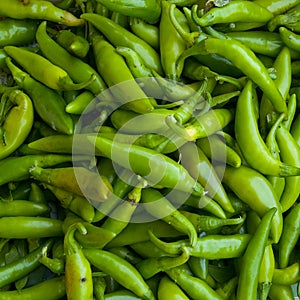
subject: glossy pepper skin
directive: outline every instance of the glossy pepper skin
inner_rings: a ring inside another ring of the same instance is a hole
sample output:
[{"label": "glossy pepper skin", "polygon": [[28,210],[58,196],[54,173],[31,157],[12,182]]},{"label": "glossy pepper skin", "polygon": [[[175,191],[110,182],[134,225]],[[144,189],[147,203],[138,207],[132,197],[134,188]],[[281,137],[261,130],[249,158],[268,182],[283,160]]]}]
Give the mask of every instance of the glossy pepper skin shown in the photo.
[{"label": "glossy pepper skin", "polygon": [[276,211],[276,208],[273,208],[263,215],[262,219],[248,245],[244,255],[239,276],[239,281],[237,289],[237,296],[239,300],[242,297],[246,299],[256,299],[258,281],[259,271],[265,249],[269,235],[270,229],[271,229],[272,219]]},{"label": "glossy pepper skin", "polygon": [[37,28],[37,22],[33,20],[29,21],[30,20],[19,20],[8,18],[0,21],[0,46],[3,47],[9,45],[20,46],[29,44],[33,42],[35,38],[35,32]]},{"label": "glossy pepper skin", "polygon": [[16,239],[33,238],[58,237],[63,235],[62,226],[62,221],[57,219],[39,216],[38,217],[28,216],[13,216],[9,217],[2,217],[0,220],[0,238],[14,238]]},{"label": "glossy pepper skin", "polygon": [[[65,104],[64,100],[60,94],[32,78],[30,75],[24,72],[12,63],[11,58],[6,58],[6,63],[10,70],[14,78],[17,83],[30,97],[33,103],[34,108],[43,120],[53,129],[62,133],[67,134],[73,134],[73,121],[70,115],[65,112]],[[51,101],[46,100],[51,98]],[[45,101],[41,101],[42,98]]]},{"label": "glossy pepper skin", "polygon": [[19,90],[16,90],[3,94],[0,101],[0,130],[1,134],[0,145],[0,160],[8,156],[14,152],[25,140],[29,134],[33,125],[34,117],[34,112],[32,102],[28,95]]},{"label": "glossy pepper skin", "polygon": [[291,253],[295,246],[299,238],[300,234],[300,228],[299,224],[300,216],[300,204],[296,203],[287,213],[287,215],[284,220],[283,227],[283,231],[279,243],[279,268],[285,268],[288,266]]},{"label": "glossy pepper skin", "polygon": [[115,280],[121,284],[126,288],[134,293],[142,299],[149,300],[155,300],[154,296],[151,290],[137,270],[137,269],[125,260],[112,253],[108,251],[95,249],[83,249],[83,252],[92,265],[96,266],[100,270],[112,276]]},{"label": "glossy pepper skin", "polygon": [[252,2],[254,2],[264,7],[268,10],[275,15],[281,14],[296,6],[296,5],[300,3],[300,1],[298,0],[275,0],[277,1],[269,0],[256,0]]},{"label": "glossy pepper skin", "polygon": [[19,300],[28,299],[37,300],[42,298],[46,300],[51,300],[60,299],[65,296],[66,292],[65,285],[65,276],[58,276],[60,277],[55,277],[42,282],[33,286],[22,289],[22,292],[17,290],[9,291],[0,291],[0,300]]},{"label": "glossy pepper skin", "polygon": [[159,20],[161,12],[161,6],[160,1],[156,0],[137,1],[131,0],[116,0],[112,1],[108,0],[96,0],[106,7],[112,11],[120,13],[127,16],[139,18],[144,20],[151,24],[155,24]]},{"label": "glossy pepper skin", "polygon": [[73,300],[79,299],[78,300],[82,299],[93,300],[93,289],[92,272],[91,267],[89,261],[85,257],[82,251],[81,247],[75,239],[74,236],[75,231],[78,230],[83,234],[86,234],[85,226],[80,223],[75,223],[69,227],[65,235],[64,240],[64,246],[66,257],[65,273],[66,283],[66,292],[68,299]]},{"label": "glossy pepper skin", "polygon": [[1,1],[0,8],[0,15],[16,19],[42,19],[54,22],[68,26],[79,26],[84,24],[84,22],[76,17],[71,13],[65,10],[61,9],[57,7],[52,3],[48,1],[35,0],[31,0],[26,5],[23,1],[13,0],[5,0]]},{"label": "glossy pepper skin", "polygon": [[179,287],[177,284],[166,276],[164,276],[160,281],[158,289],[158,299],[161,300],[168,300],[170,296],[170,294],[176,298],[174,299],[181,300],[187,300],[189,299],[186,295]]},{"label": "glossy pepper skin", "polygon": [[[124,101],[125,105],[132,110],[139,113],[144,113],[152,111],[154,108],[147,96],[134,80],[134,78],[122,56],[117,53],[114,46],[113,46],[100,35],[95,35],[91,37],[97,68],[109,87],[116,85],[118,85],[118,89],[112,89],[115,91],[114,96],[118,99]],[[119,83],[126,83],[124,86]]]},{"label": "glossy pepper skin", "polygon": [[201,299],[205,300],[214,299],[219,300],[224,299],[204,281],[199,278],[192,275],[190,270],[188,269],[186,265],[183,265],[166,271],[169,277],[179,285],[187,294],[187,295],[193,299]]},{"label": "glossy pepper skin", "polygon": [[[160,52],[162,66],[166,77],[172,80],[176,80],[179,78],[178,74],[176,70],[176,62],[178,58],[181,54],[186,48],[186,43],[184,39],[180,36],[176,29],[173,25],[170,18],[170,11],[171,5],[169,1],[162,1],[162,13],[159,25]],[[187,22],[185,22],[185,16],[176,8],[174,13],[181,24],[184,23],[186,30],[189,30]]]},{"label": "glossy pepper skin", "polygon": [[[180,150],[182,154],[182,163],[187,169],[193,177],[197,179],[205,188],[207,190],[207,194],[221,205],[223,209],[230,212],[234,211],[226,192],[219,179],[212,165],[201,149],[198,147],[195,149],[193,144],[189,143],[183,145]],[[198,155],[194,155],[196,151]]]},{"label": "glossy pepper skin", "polygon": [[155,49],[158,50],[159,48],[159,28],[154,25],[150,24],[143,20],[139,18],[133,17],[131,17],[129,23],[131,29],[134,34],[143,39]]},{"label": "glossy pepper skin", "polygon": [[[54,64],[44,57],[36,53],[29,51],[23,49],[15,46],[7,46],[3,48],[8,54],[12,58],[20,65],[33,77],[37,80],[51,88],[55,90],[78,90],[83,88],[92,83],[95,79],[93,75],[85,82],[79,83],[77,84],[73,83],[70,77],[66,71]],[[44,71],[46,68],[48,71],[46,76]]]},{"label": "glossy pepper skin", "polygon": [[235,131],[237,142],[245,159],[249,165],[263,174],[268,175],[283,176],[298,175],[299,169],[295,166],[291,166],[281,162],[281,161],[274,159],[262,138],[259,131],[257,121],[258,117],[257,112],[257,108],[258,102],[255,90],[253,90],[253,86],[251,81],[248,81],[238,99],[236,108],[235,127]]},{"label": "glossy pepper skin", "polygon": [[[50,239],[33,251],[9,264],[0,267],[0,275],[1,273],[0,286],[1,288],[8,284],[13,282],[25,276],[31,272],[35,269],[40,265],[39,259],[42,255],[42,251],[45,246],[50,248],[53,244],[53,240]],[[1,300],[1,294],[0,297]]]},{"label": "glossy pepper skin", "polygon": [[159,56],[157,52],[147,43],[119,25],[107,18],[96,14],[86,13],[81,15],[81,18],[89,22],[93,25],[115,46],[123,46],[131,48],[137,52],[143,59],[147,67],[154,70],[160,74],[163,74]]},{"label": "glossy pepper skin", "polygon": [[[189,192],[196,195],[203,195],[203,187],[190,176],[186,169],[166,156],[155,151],[147,148],[134,145],[113,142],[105,138],[89,136],[89,141],[97,147],[102,156],[108,157],[120,165],[133,171],[142,176],[150,182],[156,182],[157,178],[161,178],[158,183],[163,186]],[[165,168],[163,176],[161,176],[161,165],[164,164]],[[151,165],[149,162],[154,155],[158,158],[151,161]],[[129,157],[129,162],[128,160],[124,157]],[[145,166],[149,166],[146,169]]]},{"label": "glossy pepper skin", "polygon": [[223,181],[235,194],[261,217],[269,210],[274,207],[277,209],[277,210],[272,220],[271,229],[271,235],[273,239],[274,243],[277,243],[279,241],[282,231],[283,224],[283,220],[281,208],[279,201],[269,181],[260,173],[248,167],[244,166],[240,166],[239,168],[235,168],[228,166],[226,166],[224,174]]},{"label": "glossy pepper skin", "polygon": [[251,50],[240,42],[236,40],[228,38],[229,39],[220,39],[209,37],[202,41],[194,44],[194,45],[183,52],[177,63],[180,74],[183,67],[184,60],[191,55],[204,54],[219,54],[230,60],[233,64],[258,85],[259,88],[268,96],[277,112],[286,112],[287,108],[283,98],[264,65]]},{"label": "glossy pepper skin", "polygon": [[52,39],[47,33],[47,21],[41,23],[38,27],[36,34],[36,39],[40,49],[43,55],[50,61],[65,70],[69,75],[75,83],[82,82],[88,80],[93,76],[97,77],[91,84],[86,87],[89,90],[95,95],[97,95],[103,91],[106,87],[106,86],[103,80],[93,67],[77,57],[71,54],[65,49]]}]

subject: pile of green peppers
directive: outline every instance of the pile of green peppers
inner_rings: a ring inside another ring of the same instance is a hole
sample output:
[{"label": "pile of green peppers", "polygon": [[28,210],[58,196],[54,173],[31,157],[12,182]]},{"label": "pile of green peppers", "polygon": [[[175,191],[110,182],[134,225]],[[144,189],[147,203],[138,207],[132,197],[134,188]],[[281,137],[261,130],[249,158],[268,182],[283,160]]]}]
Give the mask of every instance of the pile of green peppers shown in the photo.
[{"label": "pile of green peppers", "polygon": [[61,300],[118,300],[125,299],[164,300],[211,299],[240,300],[290,300],[300,294],[300,0],[141,0],[0,0],[0,67],[1,71],[0,98],[0,300]]}]

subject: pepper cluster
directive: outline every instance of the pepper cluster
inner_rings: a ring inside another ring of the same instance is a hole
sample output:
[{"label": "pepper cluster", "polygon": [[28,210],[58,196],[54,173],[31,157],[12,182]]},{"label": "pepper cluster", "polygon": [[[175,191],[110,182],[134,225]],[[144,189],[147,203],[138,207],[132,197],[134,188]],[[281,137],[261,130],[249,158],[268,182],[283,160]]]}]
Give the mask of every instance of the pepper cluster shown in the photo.
[{"label": "pepper cluster", "polygon": [[0,86],[0,300],[35,299],[56,300],[123,299],[168,300],[172,299],[283,300],[300,296],[300,114],[300,0],[208,0],[64,0],[60,1],[32,0],[0,0],[0,68],[7,78]]}]

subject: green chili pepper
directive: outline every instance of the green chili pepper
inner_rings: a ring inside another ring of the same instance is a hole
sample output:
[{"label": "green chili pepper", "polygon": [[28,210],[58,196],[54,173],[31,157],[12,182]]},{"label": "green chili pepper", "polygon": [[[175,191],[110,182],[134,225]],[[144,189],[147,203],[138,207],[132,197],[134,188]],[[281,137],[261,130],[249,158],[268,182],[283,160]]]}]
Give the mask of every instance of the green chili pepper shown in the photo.
[{"label": "green chili pepper", "polygon": [[291,133],[295,140],[299,147],[300,145],[300,118],[298,114],[295,119],[293,123],[290,132],[291,130]]},{"label": "green chili pepper", "polygon": [[234,118],[234,112],[232,109],[222,108],[217,109],[212,109],[200,116],[195,118],[197,119],[191,124],[184,127],[180,126],[176,120],[174,116],[171,115],[166,117],[166,122],[169,127],[188,141],[192,141],[209,136],[218,131],[222,129],[230,123]]},{"label": "green chili pepper", "polygon": [[103,159],[100,159],[97,165],[98,173],[99,171],[100,176],[105,176],[111,184],[112,184],[117,176],[116,171],[114,167],[113,163],[110,159],[106,158],[101,158]]},{"label": "green chili pepper", "polygon": [[[13,181],[18,181],[30,178],[29,169],[35,166],[46,167],[53,166],[62,163],[66,162],[70,162],[74,159],[69,155],[61,155],[49,154],[47,155],[29,155],[17,157],[8,157],[0,161],[1,174],[0,177],[0,185]],[[15,172],[11,172],[12,169]]]},{"label": "green chili pepper", "polygon": [[59,275],[63,273],[65,270],[65,259],[59,258],[49,258],[47,255],[48,248],[49,247],[45,246],[42,251],[42,255],[39,259],[39,262],[45,266],[54,273]]},{"label": "green chili pepper", "polygon": [[93,282],[93,292],[95,300],[102,300],[106,299],[104,297],[106,286],[106,282],[104,278],[102,277],[94,277],[92,278]]},{"label": "green chili pepper", "polygon": [[223,298],[215,291],[204,281],[199,278],[192,276],[190,270],[183,265],[166,271],[169,277],[174,281],[185,291],[187,295],[193,299],[214,299],[218,300]]},{"label": "green chili pepper", "polygon": [[203,65],[200,63],[194,58],[190,57],[191,58],[186,59],[184,65],[183,73],[182,74],[190,79],[195,80],[202,80],[208,78],[212,78],[217,75],[217,73],[212,71],[208,67]]},{"label": "green chili pepper", "polygon": [[204,258],[194,257],[190,257],[188,261],[188,265],[195,276],[200,278],[201,279],[206,280],[208,277],[208,260]]},{"label": "green chili pepper", "polygon": [[281,36],[277,33],[265,31],[247,31],[243,32],[229,32],[225,34],[229,37],[235,39],[241,42],[248,47],[254,52],[258,54],[261,54],[273,57],[277,56],[283,46],[283,41],[281,40]]},{"label": "green chili pepper", "polygon": [[299,20],[300,14],[300,9],[299,5],[298,5],[281,14],[275,16],[268,22],[267,26],[269,31],[273,31],[279,26],[283,26],[291,30],[296,32],[300,32]]},{"label": "green chili pepper", "polygon": [[[240,42],[233,39],[218,39],[209,37],[204,40],[196,44],[183,52],[177,62],[177,66],[180,74],[183,68],[184,60],[191,55],[204,54],[218,54],[223,56],[231,61],[238,68],[257,84],[260,89],[265,93],[272,103],[275,109],[279,112],[286,112],[286,105],[281,94],[270,76],[267,70],[260,60],[255,55],[252,50],[251,50]],[[241,56],[244,59],[240,59]]]},{"label": "green chili pepper", "polygon": [[185,203],[184,201],[184,205],[185,205],[198,209],[206,211],[220,218],[226,218],[225,212],[224,211],[220,205],[212,199],[204,195],[200,197],[195,196],[193,195],[189,195],[189,196],[184,193],[177,191],[175,192],[177,193],[172,193],[172,197],[171,198],[172,202],[179,206],[183,203],[182,199],[186,199]]},{"label": "green chili pepper", "polygon": [[248,245],[244,255],[241,267],[239,276],[239,280],[237,290],[237,297],[245,297],[249,299],[256,299],[258,281],[259,271],[269,234],[271,228],[272,220],[276,211],[276,208],[272,208],[267,212],[263,215],[262,219]]},{"label": "green chili pepper", "polygon": [[219,136],[215,134],[205,138],[198,139],[196,142],[197,146],[203,151],[206,156],[214,161],[225,162],[229,165],[237,168],[241,165],[242,161],[241,155],[234,149],[232,148],[223,141]]},{"label": "green chili pepper", "polygon": [[[130,221],[133,214],[136,209],[141,198],[141,194],[142,186],[138,185],[131,190],[127,195],[127,199],[123,202],[118,205],[110,214],[101,227],[113,233],[115,237],[127,227]],[[107,243],[109,242],[111,241],[107,241]]]},{"label": "green chili pepper", "polygon": [[164,109],[156,109],[151,112],[147,113],[148,114],[139,115],[133,112],[124,110],[118,109],[111,114],[110,119],[114,127],[121,133],[137,134],[141,134],[157,132],[161,133],[167,130],[168,127],[165,121],[166,116],[170,115],[174,112],[172,110]]},{"label": "green chili pepper", "polygon": [[[276,134],[278,129],[282,122],[285,117],[285,114],[281,114],[271,128],[266,138],[266,144],[272,155],[275,159],[280,160],[280,157],[279,152],[280,152],[277,141],[276,140]],[[267,175],[266,177],[270,182],[273,187],[275,192],[278,197],[279,200],[283,192],[285,184],[285,177]],[[263,101],[261,101],[261,105],[263,106]]]},{"label": "green chili pepper", "polygon": [[298,0],[287,0],[289,1],[283,0],[275,0],[277,1],[269,0],[255,0],[254,2],[264,7],[269,10],[269,11],[275,15],[277,15],[283,13],[287,11],[295,6],[300,3],[300,1]]},{"label": "green chili pepper", "polygon": [[207,191],[207,195],[212,198],[218,203],[219,203],[224,210],[230,212],[234,212],[233,208],[223,187],[217,175],[208,159],[199,147],[196,148],[197,155],[195,157],[195,144],[187,143],[181,147],[180,150],[182,154],[182,165],[189,171],[191,175],[199,181],[202,186],[204,186]]},{"label": "green chili pepper", "polygon": [[273,278],[273,282],[274,284],[291,285],[297,283],[300,279],[300,265],[298,261],[294,263],[285,268],[281,269],[277,269],[277,268],[274,269]]},{"label": "green chili pepper", "polygon": [[0,286],[3,287],[8,284],[20,279],[31,272],[35,269],[40,265],[39,260],[42,254],[42,251],[45,245],[46,246],[51,247],[53,243],[53,240],[48,240],[35,250],[20,258],[4,266],[1,266],[0,269],[1,278],[0,281]]},{"label": "green chili pepper", "polygon": [[[172,4],[168,1],[162,1],[162,13],[159,25],[160,50],[161,60],[162,66],[166,75],[166,77],[172,80],[175,80],[179,78],[179,75],[176,71],[176,62],[178,58],[181,54],[186,48],[186,43],[184,39],[180,36],[173,24],[170,17]],[[176,8],[173,12],[178,20],[184,27],[186,31],[190,31],[184,15],[180,10]]]},{"label": "green chili pepper", "polygon": [[27,3],[24,1],[12,0],[14,1],[7,0],[1,1],[0,10],[0,15],[2,16],[9,17],[15,19],[39,19],[47,20],[68,26],[80,26],[84,24],[83,20],[79,19],[69,12],[65,10],[61,9],[57,7],[52,3],[48,1],[38,0],[31,0]]},{"label": "green chili pepper", "polygon": [[46,280],[40,283],[24,289],[20,291],[16,290],[8,291],[0,291],[0,299],[7,300],[22,300],[28,298],[28,299],[37,300],[42,298],[46,300],[56,300],[64,297],[66,292],[65,287],[65,280],[64,275],[60,277],[55,277],[51,279]]},{"label": "green chili pepper", "polygon": [[3,47],[9,45],[21,46],[29,44],[33,42],[35,38],[35,32],[37,28],[37,22],[29,20],[19,20],[9,18],[1,20],[0,25],[0,46]]},{"label": "green chili pepper", "polygon": [[131,31],[136,35],[139,37],[144,40],[155,49],[158,50],[160,42],[159,41],[159,28],[156,26],[148,23],[140,18],[132,17],[130,17],[130,23],[129,21]]},{"label": "green chili pepper", "polygon": [[79,35],[72,32],[71,30],[70,30],[65,29],[57,31],[49,32],[54,34],[54,37],[57,43],[66,49],[72,54],[80,58],[84,58],[87,56],[89,49],[90,46],[88,41],[83,37]]},{"label": "green chili pepper", "polygon": [[[172,80],[163,77],[158,74],[154,71],[152,71],[153,74],[159,86],[158,88],[162,90],[164,97],[165,97],[170,101],[180,101],[187,98],[194,97],[193,96],[197,90],[201,89],[201,86],[204,85],[202,82],[195,82],[188,85]],[[199,98],[195,97],[200,101],[198,102],[204,101],[204,98],[201,96],[197,97]],[[200,91],[199,94],[201,94]]]},{"label": "green chili pepper", "polygon": [[[156,246],[150,241],[141,241],[143,242],[138,242],[130,245],[130,248],[134,250],[138,255],[144,259],[153,258],[159,258],[166,257],[171,258],[169,257],[174,257],[177,255],[172,255],[165,252]],[[111,251],[111,248],[108,250]]]},{"label": "green chili pepper", "polygon": [[[141,223],[129,223],[127,227],[107,245],[106,248],[109,249],[112,247],[116,247],[130,245],[141,242],[149,241],[149,237],[148,232],[149,231],[153,232],[157,237],[178,237],[183,235],[171,226],[160,220],[156,220],[151,222]],[[132,232],[136,232],[133,236]]]},{"label": "green chili pepper", "polygon": [[220,228],[224,226],[234,225],[238,225],[244,223],[244,219],[241,215],[240,217],[224,219],[218,218],[211,216],[202,215],[185,211],[180,210],[181,213],[189,219],[196,229],[198,233],[203,232],[212,231],[212,230]]},{"label": "green chili pepper", "polygon": [[231,297],[235,292],[238,281],[238,277],[234,277],[230,279],[226,283],[222,284],[222,286],[216,289],[216,291],[219,295],[223,297],[223,299],[231,299]]},{"label": "green chili pepper", "polygon": [[181,265],[187,262],[189,258],[189,254],[185,248],[182,248],[183,251],[181,255],[177,257],[167,257],[151,258],[145,259],[140,262],[138,262],[135,266],[140,273],[143,277],[144,279],[148,279],[160,272],[168,270]]},{"label": "green chili pepper", "polygon": [[191,245],[194,246],[196,242],[197,238],[197,233],[195,228],[191,222],[183,215],[158,191],[154,189],[148,189],[150,188],[142,190],[142,202],[146,204],[146,211],[155,217],[161,219],[172,226],[177,230],[186,234],[189,236]]},{"label": "green chili pepper", "polygon": [[[77,90],[82,89],[91,84],[95,79],[93,75],[87,81],[79,83],[73,83],[66,71],[59,67],[53,64],[47,59],[40,55],[23,49],[15,46],[5,46],[4,49],[8,54],[12,58],[19,64],[33,77],[37,80],[49,87],[56,90],[70,90],[74,89]],[[45,69],[49,70],[45,73]]]},{"label": "green chili pepper", "polygon": [[3,94],[0,101],[0,130],[1,134],[0,153],[0,160],[8,156],[16,150],[25,140],[29,134],[31,130],[33,124],[34,118],[34,114],[32,102],[30,98],[20,90],[15,90]]},{"label": "green chili pepper", "polygon": [[136,36],[129,31],[125,29],[109,19],[99,15],[95,14],[82,14],[81,18],[89,22],[102,32],[111,43],[115,46],[123,46],[128,47],[136,51],[143,59],[146,66],[156,71],[160,74],[163,74],[161,67],[159,56],[153,48],[141,39]]},{"label": "green chili pepper", "polygon": [[[273,66],[276,71],[276,79],[274,80],[280,92],[285,100],[288,98],[289,91],[291,86],[292,79],[291,64],[291,56],[290,51],[287,47],[283,47],[283,48],[278,55],[274,61]],[[263,94],[261,101],[259,111],[259,115],[260,115],[259,119],[260,129],[262,133],[262,137],[265,137],[270,128],[273,124],[275,119],[277,119],[277,112],[275,111],[273,106],[269,99]]]},{"label": "green chili pepper", "polygon": [[28,200],[34,203],[43,204],[47,204],[46,196],[41,188],[37,183],[33,182],[30,185],[30,192],[28,198]]},{"label": "green chili pepper", "polygon": [[136,296],[136,295],[131,292],[127,290],[117,290],[119,291],[112,292],[104,295],[104,299],[107,300],[137,300],[142,298]]},{"label": "green chili pepper", "polygon": [[116,11],[113,11],[110,17],[110,19],[116,23],[117,24],[126,29],[129,29],[129,16],[128,16]]},{"label": "green chili pepper", "polygon": [[20,239],[29,238],[33,238],[54,237],[63,235],[62,228],[62,221],[55,219],[44,217],[20,216],[14,216],[10,217],[4,217],[0,218],[0,238],[15,238]]},{"label": "green chili pepper", "polygon": [[208,235],[197,239],[197,244],[193,247],[191,247],[188,240],[181,240],[173,242],[164,242],[160,240],[151,232],[149,231],[150,239],[157,247],[166,252],[172,254],[180,254],[182,247],[185,247],[190,255],[192,256],[204,258],[211,260],[217,259],[221,259],[239,257],[243,254],[247,246],[250,239],[250,234],[243,234],[225,235],[227,236],[219,235]]},{"label": "green chili pepper", "polygon": [[80,245],[77,242],[74,237],[74,234],[77,229],[82,234],[86,234],[86,230],[84,226],[80,223],[76,223],[71,225],[68,229],[64,238],[64,245],[66,256],[65,274],[66,282],[66,292],[68,299],[93,299],[93,291],[92,272],[91,267],[89,261],[85,257]]},{"label": "green chili pepper", "polygon": [[134,80],[134,78],[126,64],[122,56],[117,53],[114,47],[101,36],[97,35],[92,37],[92,44],[97,67],[98,71],[102,75],[108,86],[113,86],[124,82],[126,83],[122,89],[122,85],[118,85],[118,87],[113,93],[115,97],[129,108],[139,113],[144,113],[153,110],[153,107],[150,101],[147,97],[142,90]]},{"label": "green chili pepper", "polygon": [[67,112],[71,114],[77,114],[81,115],[92,101],[95,98],[93,94],[89,91],[84,91],[79,95],[67,104],[65,109],[66,111]]},{"label": "green chili pepper", "polygon": [[131,0],[117,0],[113,2],[106,0],[99,0],[100,3],[105,6],[112,11],[121,13],[127,16],[129,16],[143,19],[151,24],[156,24],[159,19],[161,12],[161,8],[160,1],[154,0],[147,0],[142,2],[138,2]]},{"label": "green chili pepper", "polygon": [[229,2],[225,5],[221,7],[215,7],[211,9],[200,17],[197,14],[198,5],[193,5],[192,12],[193,18],[196,23],[201,26],[208,26],[216,24],[224,23],[241,22],[248,22],[267,23],[273,16],[273,14],[265,8],[259,5],[254,2],[246,2],[238,0],[238,1]]},{"label": "green chili pepper", "polygon": [[[85,197],[91,201],[95,201],[95,203],[102,202],[107,200],[112,190],[109,183],[105,179],[105,181],[95,172],[87,169],[83,167],[75,167],[57,168],[49,169],[51,168],[44,169],[40,167],[36,166],[31,168],[30,173],[36,180],[47,183],[49,185],[62,189],[80,196]],[[57,194],[59,193],[57,190]]]},{"label": "green chili pepper", "polygon": [[67,191],[62,188],[59,188],[50,184],[44,184],[44,186],[52,192],[59,201],[60,202],[62,207],[65,208],[69,209],[73,212],[79,216],[84,220],[88,222],[92,222],[95,214],[94,207],[88,200],[87,198],[77,195],[71,192]]},{"label": "green chili pepper", "polygon": [[291,286],[286,285],[274,284],[273,284],[270,289],[269,297],[273,300],[287,300],[294,299],[294,295]]},{"label": "green chili pepper", "polygon": [[130,263],[134,265],[141,261],[142,260],[140,256],[138,254],[133,251],[128,247],[124,246],[120,247],[118,247],[110,248],[109,251],[115,254],[124,259]]},{"label": "green chili pepper", "polygon": [[51,39],[47,33],[47,22],[42,22],[39,26],[36,33],[36,38],[39,47],[43,55],[50,61],[67,72],[73,81],[77,83],[84,82],[91,79],[92,75],[96,79],[88,86],[86,88],[96,95],[102,92],[106,87],[105,83],[98,73],[88,64],[79,58],[72,55],[52,39]]},{"label": "green chili pepper", "polygon": [[158,289],[158,299],[161,300],[166,300],[170,299],[170,295],[171,296],[178,300],[187,300],[189,299],[186,295],[178,286],[175,282],[171,280],[166,276],[164,276],[160,281]]},{"label": "green chili pepper", "polygon": [[280,27],[279,29],[279,33],[282,40],[286,46],[297,51],[299,51],[300,49],[300,35],[297,34],[284,27]]},{"label": "green chili pepper", "polygon": [[[185,168],[168,157],[150,149],[134,145],[130,145],[113,142],[107,139],[99,137],[94,137],[90,136],[89,138],[90,142],[94,144],[102,154],[102,156],[107,157],[111,159],[121,166],[129,169],[145,178],[149,183],[154,182],[168,188],[175,188],[179,190],[192,193],[192,194],[201,196],[203,193],[203,187],[190,176]],[[164,172],[162,175],[161,168],[164,164]],[[156,159],[152,160],[154,154]],[[111,151],[113,151],[113,156]]]},{"label": "green chili pepper", "polygon": [[37,216],[45,213],[49,211],[49,207],[45,204],[41,203],[36,203],[25,200],[14,200],[12,201],[0,201],[0,215],[1,217],[20,216]]},{"label": "green chili pepper", "polygon": [[[113,216],[117,220],[111,220],[107,222],[109,227],[112,226],[112,229],[116,230],[115,235],[120,231],[122,231],[127,224],[136,207],[135,201],[138,203],[140,200],[140,193],[139,189],[143,183],[140,180],[136,174],[129,170],[125,169],[119,169],[117,177],[113,184],[113,194],[108,201],[106,201],[97,206],[96,205],[97,210],[95,214],[95,221],[99,221],[108,215],[114,210]],[[126,196],[132,191],[131,197],[133,201],[120,201]],[[140,187],[133,191],[133,187],[137,185],[137,183]],[[126,182],[122,180],[126,177]],[[119,205],[118,209],[116,207]]]},{"label": "green chili pepper", "polygon": [[[73,134],[73,122],[71,116],[65,112],[65,103],[63,98],[55,91],[45,86],[29,76],[29,75],[18,68],[11,62],[10,58],[6,58],[6,62],[15,80],[18,84],[30,97],[33,103],[35,109],[42,119],[53,129],[65,134]],[[48,101],[45,97],[52,100]],[[45,101],[41,101],[42,98]]]},{"label": "green chili pepper", "polygon": [[[255,170],[245,166],[241,166],[238,168],[234,168],[227,165],[223,174],[223,181],[235,194],[261,217],[269,210],[274,207],[277,209],[272,221],[271,230],[271,236],[276,244],[279,240],[281,235],[283,223],[281,208],[277,197],[269,181],[265,177]],[[216,168],[216,169],[218,173],[218,168]]]},{"label": "green chili pepper", "polygon": [[84,254],[90,262],[90,263],[96,267],[100,270],[108,274],[114,278],[118,282],[123,286],[137,295],[143,299],[155,299],[149,287],[139,273],[130,263],[114,254],[104,250],[92,249],[83,249]]},{"label": "green chili pepper", "polygon": [[107,242],[105,241],[110,241],[113,239],[114,235],[113,233],[98,226],[96,226],[85,221],[79,217],[70,212],[67,211],[66,216],[66,217],[63,222],[63,231],[66,232],[71,225],[75,223],[82,223],[88,232],[86,234],[82,234],[78,231],[75,232],[75,237],[78,242],[85,248],[97,248],[102,249]]},{"label": "green chili pepper", "polygon": [[[280,126],[277,131],[276,136],[276,141],[277,139],[281,159],[286,163],[288,163],[298,167],[300,167],[300,151],[299,147],[293,137],[290,133],[288,129],[283,126]],[[298,199],[300,192],[297,188],[300,183],[300,176],[294,176],[290,177],[285,177],[285,184],[283,192],[280,198],[280,202],[282,207],[283,212],[287,211],[295,202]]]},{"label": "green chili pepper", "polygon": [[262,262],[260,268],[258,282],[258,291],[260,299],[262,299],[266,300],[268,296],[272,282],[273,275],[275,267],[275,260],[272,245],[266,245],[265,249]]},{"label": "green chili pepper", "polygon": [[286,268],[288,265],[291,253],[295,246],[299,238],[300,234],[300,228],[299,224],[300,214],[300,204],[298,203],[287,212],[287,214],[284,219],[283,224],[283,231],[280,240],[279,239],[278,252],[279,260],[278,260],[280,268]]},{"label": "green chili pepper", "polygon": [[281,162],[281,161],[274,159],[262,138],[259,132],[257,121],[258,116],[256,112],[257,102],[257,98],[255,90],[253,90],[252,82],[248,81],[240,96],[239,97],[236,109],[235,130],[236,138],[241,151],[245,159],[249,165],[262,173],[266,175],[285,176],[297,175],[298,171],[296,166],[291,166]]}]

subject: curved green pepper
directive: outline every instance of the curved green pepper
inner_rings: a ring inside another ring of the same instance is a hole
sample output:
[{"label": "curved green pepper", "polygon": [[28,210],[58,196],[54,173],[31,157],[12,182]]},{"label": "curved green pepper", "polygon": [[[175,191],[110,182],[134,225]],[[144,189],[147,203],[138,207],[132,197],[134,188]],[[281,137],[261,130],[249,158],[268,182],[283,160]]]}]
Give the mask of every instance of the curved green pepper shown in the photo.
[{"label": "curved green pepper", "polygon": [[3,94],[0,101],[0,135],[1,139],[0,146],[0,160],[8,156],[16,150],[25,140],[29,134],[31,130],[33,124],[34,118],[34,112],[32,102],[30,98],[25,94],[19,90],[16,90]]}]

